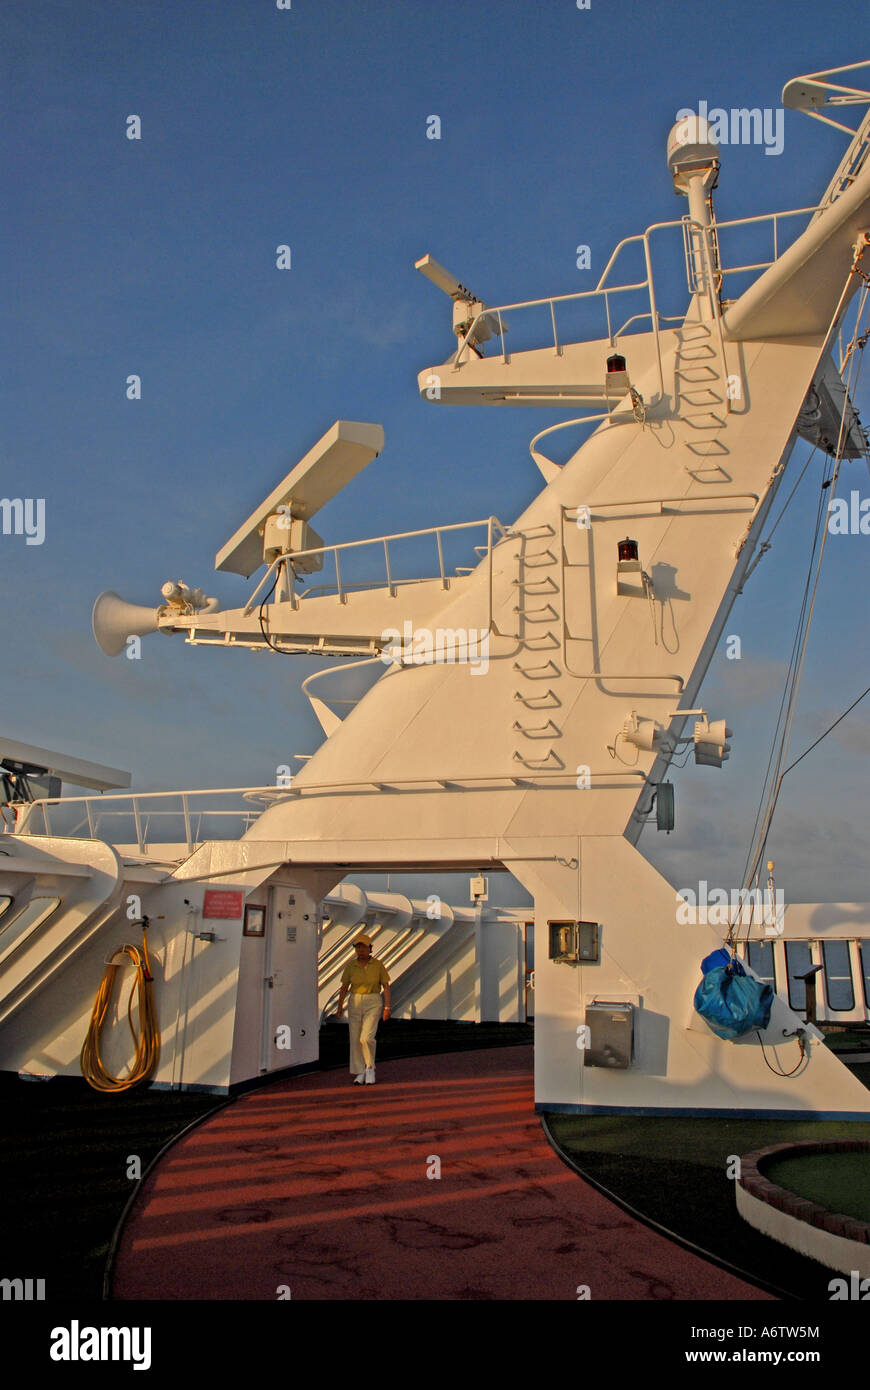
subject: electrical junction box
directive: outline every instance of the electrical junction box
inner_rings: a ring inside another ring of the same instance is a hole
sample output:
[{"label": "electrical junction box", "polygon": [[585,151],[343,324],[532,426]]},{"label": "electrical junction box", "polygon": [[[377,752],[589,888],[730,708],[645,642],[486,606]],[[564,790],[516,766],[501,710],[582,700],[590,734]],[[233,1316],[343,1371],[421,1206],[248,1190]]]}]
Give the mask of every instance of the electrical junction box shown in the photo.
[{"label": "electrical junction box", "polygon": [[586,1007],[585,1021],[589,1031],[587,1044],[584,1054],[584,1065],[605,1068],[612,1070],[628,1069],[632,1064],[634,1029],[634,1006],[627,1002],[597,1002]]},{"label": "electrical junction box", "polygon": [[591,922],[565,921],[552,921],[548,922],[549,940],[549,958],[558,963],[598,963],[600,959],[600,924]]}]

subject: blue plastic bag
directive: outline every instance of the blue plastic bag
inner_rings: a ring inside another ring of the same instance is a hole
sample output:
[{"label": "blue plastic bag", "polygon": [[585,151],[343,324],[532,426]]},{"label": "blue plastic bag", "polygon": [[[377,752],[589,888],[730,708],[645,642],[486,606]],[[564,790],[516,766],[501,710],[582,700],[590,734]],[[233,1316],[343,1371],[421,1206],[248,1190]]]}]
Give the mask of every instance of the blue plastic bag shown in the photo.
[{"label": "blue plastic bag", "polygon": [[746,974],[745,970],[737,957],[732,958],[730,952],[724,948],[719,948],[704,959],[701,964],[702,975],[718,967],[726,967],[730,965],[735,974],[742,976]]},{"label": "blue plastic bag", "polygon": [[739,974],[729,966],[720,966],[706,971],[694,995],[694,1008],[715,1034],[724,1040],[733,1040],[753,1030],[762,1030],[768,1026],[774,994],[770,984],[759,981],[740,970]]}]

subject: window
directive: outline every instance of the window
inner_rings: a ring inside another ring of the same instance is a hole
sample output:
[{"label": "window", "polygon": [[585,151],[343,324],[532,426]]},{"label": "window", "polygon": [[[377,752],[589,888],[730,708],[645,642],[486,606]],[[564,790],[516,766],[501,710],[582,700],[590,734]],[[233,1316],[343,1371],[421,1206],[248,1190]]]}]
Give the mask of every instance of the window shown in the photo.
[{"label": "window", "polygon": [[860,944],[860,957],[863,979],[865,1005],[870,1008],[870,940],[864,939]]},{"label": "window", "polygon": [[775,963],[774,959],[773,942],[766,942],[752,941],[747,944],[747,963],[760,979],[770,984],[776,993]]},{"label": "window", "polygon": [[807,941],[786,941],[785,946],[788,977],[788,998],[790,1007],[797,1012],[804,1012],[806,1005],[806,988],[804,980],[797,980],[794,976],[805,974],[813,965],[810,946]]},{"label": "window", "polygon": [[834,1011],[848,1011],[853,1009],[855,1001],[848,942],[844,941],[825,941],[822,947],[823,953],[825,988],[828,1008]]},{"label": "window", "polygon": [[61,901],[59,897],[35,897],[25,906],[0,923],[0,961],[4,960],[49,918],[59,905]]}]

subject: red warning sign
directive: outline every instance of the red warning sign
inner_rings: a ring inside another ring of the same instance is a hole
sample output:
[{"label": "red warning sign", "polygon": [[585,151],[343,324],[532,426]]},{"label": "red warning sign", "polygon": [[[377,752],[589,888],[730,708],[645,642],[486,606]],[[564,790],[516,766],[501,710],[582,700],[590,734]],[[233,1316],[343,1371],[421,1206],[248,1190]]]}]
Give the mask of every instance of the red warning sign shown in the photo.
[{"label": "red warning sign", "polygon": [[242,916],[243,906],[243,892],[239,890],[210,889],[205,891],[203,903],[203,919],[237,919]]}]

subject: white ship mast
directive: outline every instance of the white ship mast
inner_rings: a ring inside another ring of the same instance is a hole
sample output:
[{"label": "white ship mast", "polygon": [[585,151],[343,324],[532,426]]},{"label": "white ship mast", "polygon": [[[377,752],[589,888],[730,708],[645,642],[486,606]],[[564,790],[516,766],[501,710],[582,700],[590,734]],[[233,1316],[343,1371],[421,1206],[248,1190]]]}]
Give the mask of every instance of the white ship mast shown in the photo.
[{"label": "white ship mast", "polygon": [[[179,915],[216,882],[250,891],[270,882],[292,897],[298,928],[349,871],[509,871],[533,896],[536,933],[536,1103],[543,1109],[796,1113],[867,1116],[870,1096],[779,997],[765,1033],[735,1045],[718,1039],[691,1009],[700,960],[722,943],[722,927],[681,924],[673,890],[635,848],[643,825],[654,813],[662,830],[674,824],[667,769],[677,748],[691,746],[715,778],[728,754],[728,711],[703,706],[701,682],[756,551],[792,449],[801,436],[842,460],[864,455],[867,444],[831,350],[847,307],[870,270],[870,176],[865,120],[821,204],[813,208],[721,223],[711,210],[720,154],[706,121],[694,116],[677,123],[668,142],[669,175],[688,200],[688,215],[624,239],[591,292],[489,307],[428,255],[417,266],[452,298],[457,351],[419,374],[420,394],[435,403],[569,406],[586,413],[537,434],[530,449],[546,485],[523,514],[509,525],[494,513],[459,525],[330,546],[310,528],[317,510],[385,446],[380,426],[339,420],[220,550],[215,567],[247,576],[266,568],[244,606],[228,611],[181,582],[167,584],[160,608],[134,608],[112,593],[96,601],[94,631],[105,652],[118,652],[150,631],[183,632],[190,644],[354,656],[377,679],[358,699],[330,698],[327,679],[305,683],[327,738],[240,841],[204,843],[147,898],[153,912]],[[653,261],[665,246],[685,254],[689,301],[685,316],[665,321],[657,305]],[[723,263],[728,229],[751,222],[770,235],[773,254],[751,268]],[[813,107],[836,102],[844,90],[817,74],[788,85],[784,100]],[[591,422],[597,428],[562,468],[544,452],[547,434]],[[431,546],[432,567],[413,583],[399,577],[397,557],[406,542]],[[454,573],[444,556],[462,530],[479,545],[477,565]],[[583,341],[564,341],[559,322],[577,308],[601,325]],[[759,271],[751,286],[731,302],[722,297],[728,275]],[[522,347],[527,324],[549,324],[545,346]],[[629,254],[642,257],[642,278],[618,278]],[[216,956],[204,990],[229,979]],[[613,1043],[594,1044],[605,1014],[614,1027]],[[368,566],[363,581],[349,579],[356,561]],[[778,1072],[765,1054],[782,1045]]]}]

